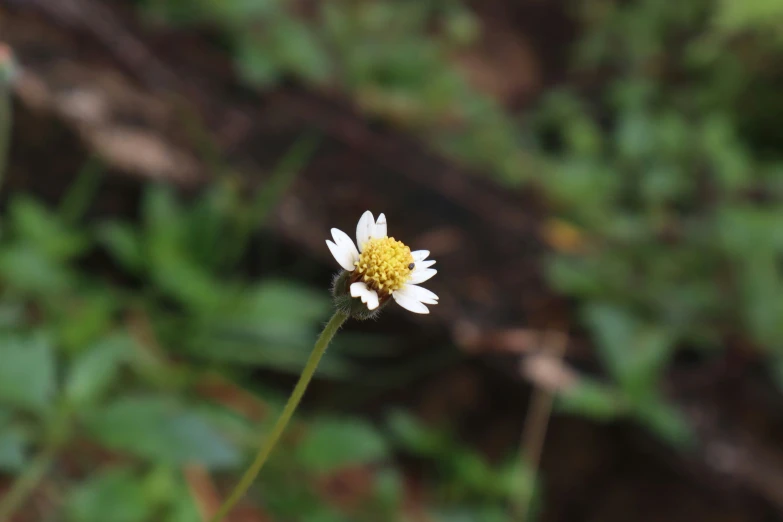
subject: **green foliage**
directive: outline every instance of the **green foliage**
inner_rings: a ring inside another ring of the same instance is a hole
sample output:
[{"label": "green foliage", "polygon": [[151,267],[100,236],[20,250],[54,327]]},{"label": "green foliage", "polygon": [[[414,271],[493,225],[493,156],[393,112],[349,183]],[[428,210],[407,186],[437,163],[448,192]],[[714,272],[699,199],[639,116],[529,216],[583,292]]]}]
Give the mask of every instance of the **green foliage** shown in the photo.
[{"label": "green foliage", "polygon": [[611,386],[590,378],[583,378],[572,388],[561,394],[558,398],[558,405],[561,410],[585,415],[597,420],[604,421],[613,420],[626,413],[626,405],[620,391]]},{"label": "green foliage", "polygon": [[[207,192],[187,209],[178,202],[169,188],[156,186],[148,192],[142,205],[144,229],[136,230],[128,224],[115,222],[102,225],[98,232],[103,244],[123,267],[152,284],[148,291],[159,297],[150,309],[158,333],[166,343],[191,355],[213,361],[268,366],[296,373],[302,366],[317,334],[318,322],[329,314],[328,294],[311,290],[294,282],[271,279],[257,283],[246,283],[230,277],[227,272],[236,260],[233,255],[229,259],[219,255],[233,251],[236,241],[246,242],[244,206],[238,192],[227,185],[218,185],[213,192]],[[350,368],[336,355],[325,362],[320,371],[333,376],[344,376]],[[178,305],[182,311],[174,315],[166,311],[171,300]],[[253,201],[254,214],[267,212],[266,206]],[[234,214],[228,209],[240,209]]]},{"label": "green foliage", "polygon": [[106,447],[126,452],[151,461],[171,465],[198,463],[211,468],[236,467],[240,461],[238,452],[206,419],[195,410],[168,397],[144,396],[126,396],[95,411],[91,411],[85,416],[86,428],[90,435]]},{"label": "green foliage", "polygon": [[[12,196],[0,248],[0,471],[26,473],[32,455],[62,454],[81,458],[76,441],[86,441],[104,453],[121,454],[129,465],[118,470],[98,461],[82,483],[74,483],[66,500],[66,518],[73,522],[99,520],[185,522],[197,517],[189,489],[173,471],[194,463],[214,471],[238,470],[257,443],[258,431],[196,391],[206,375],[219,367],[233,369],[241,386],[249,368],[260,366],[298,374],[329,308],[328,291],[318,292],[302,284],[279,278],[245,282],[236,268],[255,229],[292,180],[314,142],[306,140],[297,145],[276,172],[270,185],[248,199],[238,187],[225,181],[186,204],[169,188],[155,185],[145,193],[140,223],[105,222],[89,228],[79,222],[97,182],[95,165],[88,166],[57,212],[26,196]],[[286,466],[297,466],[312,477],[340,468],[386,457],[385,439],[366,424],[314,421],[313,430]],[[81,262],[104,247],[118,263],[99,274],[81,268]],[[336,350],[322,372],[332,376],[350,376],[351,369]],[[313,481],[286,486],[313,497],[315,506],[320,505]],[[110,275],[113,270],[133,279],[132,285],[119,286]]]},{"label": "green foliage", "polygon": [[106,396],[119,378],[121,367],[135,348],[131,339],[121,334],[115,334],[101,339],[81,353],[71,363],[65,383],[64,395],[67,400],[79,407],[87,405]]},{"label": "green foliage", "polygon": [[[304,140],[276,171],[273,184],[247,199],[236,185],[224,180],[187,203],[166,186],[151,186],[143,198],[140,223],[103,222],[89,228],[80,223],[89,190],[96,187],[95,166],[84,168],[88,180],[77,183],[57,212],[28,197],[12,197],[0,250],[0,296],[0,472],[20,475],[32,468],[44,470],[49,455],[88,464],[90,471],[82,480],[70,476],[63,514],[71,522],[102,520],[188,522],[197,518],[191,493],[178,471],[194,463],[215,473],[240,471],[263,430],[204,396],[199,386],[221,371],[239,386],[254,387],[246,378],[255,366],[298,374],[330,306],[328,292],[277,277],[247,282],[236,268],[255,229],[254,220],[268,215],[314,142]],[[402,508],[400,473],[391,463],[387,437],[370,425],[353,418],[320,417],[308,422],[302,439],[293,438],[291,452],[282,451],[269,471],[270,511],[281,516],[306,514],[312,520],[377,521],[379,512],[390,522]],[[324,501],[320,483],[331,475],[362,466],[372,471],[366,500],[349,513]],[[333,377],[353,377],[353,368],[341,355],[353,351],[352,358],[368,356],[366,347],[376,345],[374,335],[346,335],[332,350],[320,373]],[[117,262],[98,274],[81,268],[82,261],[103,249]],[[102,460],[99,455],[121,457],[124,467],[112,467],[117,458]],[[117,273],[131,281],[126,285],[116,284]],[[100,451],[82,455],[84,446]]]},{"label": "green foliage", "polygon": [[373,427],[364,422],[354,419],[336,419],[317,419],[309,424],[307,432],[297,448],[297,457],[306,467],[317,472],[327,472],[350,466],[377,462],[385,459],[389,456],[389,452],[386,441]]},{"label": "green foliage", "polygon": [[40,414],[45,413],[47,409],[51,408],[55,389],[55,368],[54,357],[50,343],[41,335],[25,337],[5,335],[0,341],[0,359],[4,362],[0,367],[0,404]]},{"label": "green foliage", "polygon": [[28,443],[27,436],[22,430],[17,427],[10,425],[10,414],[0,410],[0,472],[17,472],[22,469],[26,462],[26,447]]},{"label": "green foliage", "polygon": [[187,0],[147,0],[142,2],[151,17],[173,23],[207,26],[220,31],[232,53],[237,70],[249,84],[262,88],[275,85],[286,77],[294,77],[319,89],[331,90],[338,89],[348,94],[366,111],[416,132],[439,149],[476,166],[487,167],[504,181],[516,183],[531,176],[519,148],[521,143],[520,132],[496,101],[472,88],[452,62],[453,53],[474,41],[481,29],[474,15],[460,1],[444,0],[402,3],[388,0],[368,2],[336,1],[318,3],[312,17],[299,16],[293,4],[280,0],[258,2],[206,0],[193,3]]},{"label": "green foliage", "polygon": [[66,519],[70,522],[143,522],[153,520],[164,522],[184,522],[197,519],[199,514],[181,476],[161,466],[145,475],[130,467],[110,467],[95,474],[87,480],[75,487],[69,494],[65,509]]},{"label": "green foliage", "polygon": [[[667,405],[660,384],[674,348],[685,346],[711,354],[726,344],[728,336],[740,332],[775,361],[781,352],[782,282],[779,263],[782,248],[778,226],[783,208],[780,198],[780,134],[766,130],[769,116],[780,112],[774,97],[763,94],[778,90],[778,76],[763,65],[781,59],[780,39],[770,29],[780,23],[778,2],[728,2],[705,0],[677,3],[641,0],[628,3],[583,3],[581,12],[589,25],[575,55],[574,71],[587,77],[598,71],[612,71],[588,92],[574,85],[549,94],[530,122],[531,141],[538,140],[552,170],[541,182],[560,216],[576,227],[585,246],[577,251],[555,252],[549,264],[549,278],[557,289],[578,299],[585,323],[611,380],[606,383],[587,378],[561,400],[561,406],[602,420],[629,415],[671,442],[686,443],[692,440],[684,416]],[[735,37],[742,34],[746,41],[741,46]]]},{"label": "green foliage", "polygon": [[[547,197],[553,212],[576,228],[585,247],[553,252],[546,271],[554,288],[574,298],[606,374],[583,378],[559,399],[561,408],[605,421],[628,417],[677,446],[693,442],[686,418],[667,401],[661,385],[675,350],[685,346],[711,356],[737,334],[768,357],[772,376],[783,384],[783,281],[780,269],[783,181],[780,76],[770,65],[781,60],[781,2],[770,0],[583,2],[575,6],[584,32],[574,50],[572,75],[517,122],[497,101],[473,89],[454,64],[455,53],[484,29],[461,1],[322,2],[304,17],[295,4],[278,0],[150,0],[141,2],[152,18],[207,27],[233,55],[236,69],[248,84],[266,89],[291,76],[315,89],[344,94],[363,110],[417,134],[437,148],[511,186],[528,180]],[[96,461],[83,481],[70,484],[64,514],[68,521],[191,521],[198,516],[178,467],[195,462],[212,469],[237,470],[257,442],[257,427],[197,393],[203,375],[218,371],[250,389],[249,373],[256,368],[298,373],[329,307],[328,294],[279,277],[249,282],[238,268],[251,238],[307,160],[316,142],[308,138],[295,145],[261,189],[250,190],[216,160],[217,182],[187,202],[166,186],[146,190],[139,222],[108,221],[89,227],[80,222],[100,180],[101,164],[91,161],[56,211],[20,194],[9,198],[0,247],[0,471],[22,473],[31,456],[54,444],[76,451],[76,438],[124,457],[121,469]],[[390,460],[390,445],[431,464],[432,520],[507,520],[507,499],[535,488],[533,477],[517,458],[493,465],[445,431],[425,427],[407,414],[391,416],[389,435],[351,417],[307,419],[270,463],[258,499],[277,520],[399,521],[403,503],[402,473]],[[357,467],[367,472],[368,495],[360,507],[346,510],[323,498],[323,481]],[[321,369],[329,377],[357,377],[344,353],[377,341],[345,336]],[[102,250],[117,264],[96,274],[83,263]]]},{"label": "green foliage", "polygon": [[151,507],[146,498],[143,485],[139,479],[130,469],[110,468],[95,475],[75,489],[69,496],[66,510],[68,520],[72,522],[143,522],[149,519]]},{"label": "green foliage", "polygon": [[667,362],[673,346],[667,332],[646,326],[638,322],[624,310],[608,305],[596,304],[587,309],[587,322],[592,330],[602,357],[613,376],[626,392],[632,400],[642,397],[656,388],[658,379]]},{"label": "green foliage", "polygon": [[[240,70],[251,84],[267,86],[291,75],[317,89],[340,89],[367,111],[410,129],[454,156],[482,168],[504,184],[531,181],[543,190],[556,212],[583,231],[588,247],[581,252],[555,253],[547,269],[554,288],[579,299],[613,383],[584,385],[581,399],[573,393],[566,402],[602,418],[628,414],[659,428],[663,416],[658,380],[673,348],[686,344],[706,351],[719,348],[727,331],[745,331],[779,359],[783,305],[777,248],[768,241],[778,220],[781,183],[780,133],[768,115],[780,112],[779,76],[765,65],[780,59],[781,2],[705,0],[677,3],[642,0],[631,2],[584,2],[575,7],[585,28],[574,50],[574,81],[548,93],[520,127],[494,100],[470,87],[448,56],[473,39],[481,28],[460,2],[326,2],[305,17],[285,2],[219,2],[204,0],[187,10],[181,0],[149,3],[150,12],[169,21],[207,25],[222,32]],[[769,194],[772,200],[761,210],[748,197],[755,193]],[[578,78],[600,78],[599,85],[585,88]],[[522,143],[543,144],[536,150],[526,150]],[[657,430],[670,434],[684,431],[669,427]]]},{"label": "green foliage", "polygon": [[430,462],[437,471],[436,480],[447,503],[440,507],[445,512],[473,517],[486,516],[497,520],[505,511],[505,501],[519,497],[535,488],[535,481],[531,470],[521,462],[518,455],[512,455],[508,461],[493,466],[474,450],[459,443],[445,430],[429,428],[408,413],[396,411],[389,416],[389,427],[395,440],[402,449]]},{"label": "green foliage", "polygon": [[780,30],[783,26],[783,5],[776,0],[750,0],[743,2],[733,2],[729,0],[718,0],[718,7],[715,17],[715,24],[719,29],[731,34],[742,32],[756,32],[760,29],[766,31],[775,36],[783,43],[779,36]]}]

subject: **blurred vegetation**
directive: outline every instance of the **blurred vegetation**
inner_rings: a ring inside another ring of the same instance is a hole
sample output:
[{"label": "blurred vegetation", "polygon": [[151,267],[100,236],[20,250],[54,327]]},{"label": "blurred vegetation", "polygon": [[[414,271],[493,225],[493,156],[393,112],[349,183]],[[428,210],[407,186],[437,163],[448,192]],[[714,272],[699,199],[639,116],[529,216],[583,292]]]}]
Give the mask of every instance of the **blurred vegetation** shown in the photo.
[{"label": "blurred vegetation", "polygon": [[[780,263],[783,247],[783,151],[781,73],[773,66],[783,58],[783,6],[777,0],[696,0],[685,2],[591,0],[569,4],[582,27],[567,80],[521,114],[512,114],[470,85],[454,65],[453,55],[476,41],[484,27],[465,5],[455,0],[318,3],[311,13],[279,0],[139,0],[139,10],[154,23],[195,26],[214,32],[247,83],[264,90],[289,77],[319,89],[343,93],[365,110],[421,137],[435,148],[509,186],[530,186],[546,194],[557,226],[575,240],[555,245],[546,268],[553,288],[573,298],[605,373],[584,379],[561,397],[560,407],[601,421],[627,416],[681,449],[695,442],[684,418],[667,400],[660,385],[677,350],[690,350],[709,360],[738,338],[752,345],[773,377],[783,387],[783,280]],[[251,280],[239,270],[249,240],[295,172],[307,161],[307,146],[298,147],[268,189],[249,201],[222,177],[203,195],[184,203],[167,187],[150,186],[145,195],[139,222],[87,222],[83,215],[101,175],[99,163],[90,163],[58,209],[17,194],[9,201],[0,238],[0,449],[0,471],[21,476],[19,494],[58,457],[76,467],[55,480],[67,494],[67,520],[74,522],[196,521],[198,512],[181,470],[192,462],[234,476],[244,465],[280,399],[251,379],[259,368],[297,374],[329,309],[328,292],[286,278]],[[515,459],[493,465],[444,430],[422,425],[408,413],[398,411],[377,425],[357,417],[304,416],[260,480],[267,510],[281,520],[401,520],[404,488],[400,454],[431,463],[429,508],[436,520],[506,521],[506,499],[534,482]],[[356,468],[370,469],[361,501],[348,507],[324,500],[324,480]],[[324,361],[322,376],[332,379],[356,379],[352,346],[375,343],[375,339],[347,337]],[[247,417],[207,393],[216,385],[248,390],[265,415]]]},{"label": "blurred vegetation", "polygon": [[[262,190],[253,201],[244,201],[232,183],[218,183],[190,202],[180,201],[169,187],[152,185],[143,199],[139,224],[110,221],[87,224],[82,217],[101,178],[100,164],[92,162],[55,210],[20,194],[11,199],[0,240],[0,361],[0,471],[21,476],[0,502],[0,521],[10,514],[56,459],[81,480],[63,477],[59,484],[66,494],[65,519],[75,522],[191,521],[201,519],[182,470],[195,463],[218,472],[241,472],[282,403],[279,394],[258,387],[253,377],[259,367],[298,375],[323,322],[330,314],[329,294],[290,279],[247,280],[236,269],[249,238],[248,221],[258,226],[275,200]],[[379,426],[360,419],[320,415],[302,420],[275,455],[259,485],[269,502],[263,507],[279,517],[323,521],[398,520],[403,500],[401,471],[391,459],[393,447],[437,464],[451,486],[443,500],[444,509],[459,505],[462,512],[492,512],[497,520],[509,488],[520,486],[505,468],[493,468],[468,447],[453,452],[422,447],[421,439],[435,436],[412,418],[390,435],[383,420]],[[360,380],[354,369],[357,353],[365,358],[383,354],[384,339],[344,332],[318,370],[323,378]],[[368,466],[357,501],[345,508],[325,502],[323,491],[328,480]],[[113,267],[95,271],[88,266],[105,254],[114,261]],[[282,169],[267,186],[278,187],[292,172]],[[262,419],[247,416],[241,405],[249,400]],[[462,468],[465,462],[491,481],[486,483]],[[290,154],[302,155],[307,150],[295,145]],[[303,163],[288,159],[290,168]]]},{"label": "blurred vegetation", "polygon": [[[309,352],[320,322],[329,315],[328,295],[290,280],[243,281],[218,268],[225,260],[212,254],[229,252],[241,213],[236,193],[216,187],[188,205],[179,204],[169,189],[153,186],[144,199],[141,225],[105,221],[85,228],[67,202],[90,199],[72,192],[55,212],[19,195],[10,204],[0,245],[0,276],[3,282],[0,323],[5,341],[0,344],[0,468],[11,473],[30,469],[31,448],[68,453],[66,460],[100,472],[86,474],[84,484],[68,485],[68,518],[75,521],[107,521],[108,505],[121,521],[194,520],[195,512],[179,469],[196,461],[210,470],[239,470],[273,412],[266,413],[260,426],[222,405],[206,392],[213,386],[235,381],[253,389],[252,370],[261,367],[297,374]],[[311,418],[293,446],[274,457],[269,478],[262,484],[275,492],[268,508],[284,516],[304,516],[305,505],[312,520],[376,520],[380,504],[390,517],[401,505],[399,474],[389,462],[391,439],[372,425],[359,419]],[[318,478],[342,469],[371,463],[383,466],[366,507],[349,517],[315,500]],[[352,368],[339,349],[352,335],[346,334],[320,370],[326,378],[351,378]],[[113,256],[121,273],[94,274],[83,265],[86,253],[99,248]],[[455,480],[480,502],[497,500],[494,489]],[[471,458],[483,465],[475,453],[429,455],[414,447],[424,458],[445,459]],[[105,464],[105,451],[117,452],[134,459]],[[257,404],[277,404],[277,395],[255,389],[265,399]],[[409,425],[421,438],[427,429]],[[115,284],[118,277],[133,278],[123,285]],[[92,185],[78,182],[74,190]]]},{"label": "blurred vegetation", "polygon": [[552,256],[548,274],[555,288],[579,299],[584,321],[613,382],[609,389],[589,382],[589,400],[567,400],[569,406],[600,417],[628,413],[671,441],[685,443],[690,439],[681,417],[662,402],[659,381],[676,347],[698,352],[705,359],[716,355],[738,337],[751,344],[768,360],[772,374],[780,366],[783,302],[778,224],[783,216],[781,134],[770,121],[770,114],[781,114],[779,73],[765,65],[783,57],[783,43],[769,25],[783,22],[783,13],[777,2],[717,3],[703,0],[674,5],[642,0],[621,7],[599,2],[583,3],[581,17],[589,24],[585,38],[575,53],[575,74],[593,77],[585,84],[565,87],[549,95],[537,110],[531,126],[543,153],[550,155],[553,166],[543,184],[558,214],[583,236],[577,249]]}]

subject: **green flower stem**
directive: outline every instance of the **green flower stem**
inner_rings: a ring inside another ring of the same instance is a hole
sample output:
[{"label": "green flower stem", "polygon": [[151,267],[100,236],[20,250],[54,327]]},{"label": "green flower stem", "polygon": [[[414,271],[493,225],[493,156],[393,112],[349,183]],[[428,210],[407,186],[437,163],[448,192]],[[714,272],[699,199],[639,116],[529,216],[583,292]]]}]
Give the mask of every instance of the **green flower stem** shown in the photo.
[{"label": "green flower stem", "polygon": [[280,416],[277,420],[271,432],[267,435],[254,460],[231,493],[228,499],[224,501],[215,515],[211,518],[211,522],[221,522],[250,487],[268,458],[294,413],[302,398],[313,376],[320,361],[333,337],[349,316],[339,311],[336,311],[317,340],[304,369]]}]

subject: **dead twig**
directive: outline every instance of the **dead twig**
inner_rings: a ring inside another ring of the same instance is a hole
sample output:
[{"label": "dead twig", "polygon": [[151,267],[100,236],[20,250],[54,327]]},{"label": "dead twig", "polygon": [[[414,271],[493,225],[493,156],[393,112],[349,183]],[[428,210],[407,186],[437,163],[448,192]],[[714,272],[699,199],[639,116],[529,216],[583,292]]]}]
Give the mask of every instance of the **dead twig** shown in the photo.
[{"label": "dead twig", "polygon": [[[520,451],[521,457],[532,471],[534,480],[537,475],[546,434],[555,394],[552,390],[542,387],[534,389],[524,427]],[[544,334],[543,350],[547,352],[558,362],[563,356],[568,342],[567,334],[557,331],[551,331]],[[528,520],[534,487],[532,486],[523,490],[521,495],[514,504],[513,508],[517,519],[523,522]]]}]

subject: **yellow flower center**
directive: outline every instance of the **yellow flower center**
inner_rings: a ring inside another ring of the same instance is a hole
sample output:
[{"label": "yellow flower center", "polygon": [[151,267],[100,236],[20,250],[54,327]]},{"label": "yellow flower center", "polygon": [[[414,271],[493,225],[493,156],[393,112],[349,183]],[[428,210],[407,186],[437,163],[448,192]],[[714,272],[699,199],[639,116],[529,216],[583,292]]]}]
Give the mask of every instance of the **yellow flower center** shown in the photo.
[{"label": "yellow flower center", "polygon": [[413,259],[410,248],[400,241],[396,241],[392,236],[381,238],[371,239],[365,244],[359,260],[356,264],[356,271],[360,275],[359,279],[378,292],[388,294],[401,288],[410,277],[413,266]]}]

